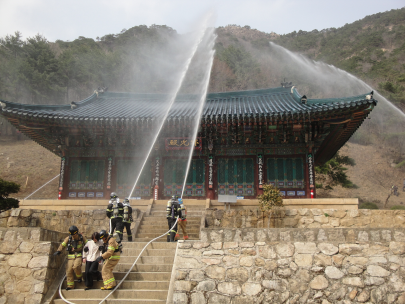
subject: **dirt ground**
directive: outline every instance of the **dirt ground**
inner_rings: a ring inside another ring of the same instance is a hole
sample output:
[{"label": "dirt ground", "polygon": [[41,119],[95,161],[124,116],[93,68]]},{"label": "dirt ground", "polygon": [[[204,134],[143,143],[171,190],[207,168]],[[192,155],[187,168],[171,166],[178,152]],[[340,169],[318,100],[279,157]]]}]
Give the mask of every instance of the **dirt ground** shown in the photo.
[{"label": "dirt ground", "polygon": [[[9,181],[18,182],[21,186],[21,191],[15,197],[20,199],[24,198],[43,185],[54,177],[59,174],[60,166],[60,158],[38,144],[31,140],[25,140],[15,141],[10,138],[2,136],[0,139],[0,178]],[[36,193],[30,198],[51,198],[56,199],[58,196],[58,186],[59,178],[56,179]]]},{"label": "dirt ground", "polygon": [[[335,187],[332,191],[317,190],[317,197],[359,198],[365,201],[378,201],[377,205],[382,208],[393,184],[397,185],[399,189],[399,197],[392,195],[388,202],[387,208],[396,205],[405,205],[405,192],[402,191],[403,180],[405,179],[405,170],[393,167],[392,160],[389,159],[387,151],[384,147],[373,146],[364,146],[351,143],[347,143],[340,151],[341,155],[347,155],[354,159],[357,164],[353,167],[347,166],[349,179],[359,188],[355,189],[347,189],[340,187]],[[20,199],[25,197],[59,174],[60,166],[60,158],[36,143],[30,140],[15,141],[3,136],[0,139],[0,178],[21,184],[21,190],[16,197]],[[59,178],[56,179],[36,193],[30,198],[51,198],[56,199],[58,195],[58,184]]]},{"label": "dirt ground", "polygon": [[391,195],[388,201],[387,208],[397,205],[401,205],[405,204],[405,194],[402,190],[405,174],[404,169],[395,168],[395,165],[388,155],[389,154],[386,148],[373,145],[365,146],[352,143],[348,143],[339,150],[341,155],[347,155],[355,160],[356,166],[347,166],[347,174],[349,178],[359,188],[353,189],[343,188],[339,186],[330,191],[317,190],[317,196],[320,197],[358,198],[364,201],[380,201],[376,202],[381,210],[389,194],[392,185],[398,186],[398,196]]}]

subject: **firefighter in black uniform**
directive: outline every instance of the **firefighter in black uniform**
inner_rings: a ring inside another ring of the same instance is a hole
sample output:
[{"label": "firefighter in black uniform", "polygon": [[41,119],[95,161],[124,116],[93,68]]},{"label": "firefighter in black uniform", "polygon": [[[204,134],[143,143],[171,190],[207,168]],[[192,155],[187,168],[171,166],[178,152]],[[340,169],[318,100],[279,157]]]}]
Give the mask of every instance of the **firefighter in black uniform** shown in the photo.
[{"label": "firefighter in black uniform", "polygon": [[133,220],[132,213],[132,209],[130,205],[130,202],[128,198],[126,198],[124,199],[123,208],[123,225],[126,230],[129,242],[132,242],[131,223],[132,225]]},{"label": "firefighter in black uniform", "polygon": [[116,193],[112,192],[110,196],[110,199],[109,204],[106,211],[107,217],[110,218],[110,234],[113,235],[115,228],[118,235],[120,244],[123,239],[123,219],[124,207],[122,203],[120,202],[118,197]]},{"label": "firefighter in black uniform", "polygon": [[[168,222],[169,230],[167,237],[167,242],[174,242],[175,240],[175,236],[177,232],[177,218],[182,216],[181,207],[176,197],[177,196],[172,196],[171,200],[168,201],[166,210],[167,212],[167,218]],[[176,223],[174,227],[172,226]]]}]

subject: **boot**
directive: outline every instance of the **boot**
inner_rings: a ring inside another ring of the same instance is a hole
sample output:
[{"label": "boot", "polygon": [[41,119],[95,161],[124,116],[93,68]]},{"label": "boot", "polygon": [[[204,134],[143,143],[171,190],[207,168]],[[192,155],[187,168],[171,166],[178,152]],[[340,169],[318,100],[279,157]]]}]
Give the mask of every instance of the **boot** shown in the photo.
[{"label": "boot", "polygon": [[177,233],[173,232],[170,232],[170,242],[175,242],[175,234]]},{"label": "boot", "polygon": [[167,237],[167,242],[170,242],[170,234],[168,234]]},{"label": "boot", "polygon": [[132,240],[132,235],[128,235],[128,242],[132,242],[133,238]]}]

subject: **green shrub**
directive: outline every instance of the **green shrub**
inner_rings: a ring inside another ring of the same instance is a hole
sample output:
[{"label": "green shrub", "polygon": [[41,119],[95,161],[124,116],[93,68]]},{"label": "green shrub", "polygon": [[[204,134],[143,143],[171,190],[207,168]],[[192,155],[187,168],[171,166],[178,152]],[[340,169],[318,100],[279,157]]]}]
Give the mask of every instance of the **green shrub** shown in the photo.
[{"label": "green shrub", "polygon": [[390,208],[392,210],[405,210],[405,206],[397,205]]},{"label": "green shrub", "polygon": [[375,203],[369,202],[363,202],[365,203],[361,203],[359,206],[359,209],[379,209],[377,205]]},{"label": "green shrub", "polygon": [[20,189],[20,185],[16,183],[12,182],[6,181],[0,178],[0,212],[8,210],[12,208],[18,208],[19,200],[13,198],[9,198],[8,196],[13,193],[17,193]]},{"label": "green shrub", "polygon": [[283,205],[283,199],[281,193],[278,188],[275,187],[271,185],[264,185],[263,190],[263,195],[258,196],[259,200],[259,204],[261,211],[268,211],[272,210],[273,207],[282,207]]},{"label": "green shrub", "polygon": [[18,208],[19,206],[19,200],[13,198],[9,198],[3,199],[0,198],[0,211],[5,211],[14,208]]}]

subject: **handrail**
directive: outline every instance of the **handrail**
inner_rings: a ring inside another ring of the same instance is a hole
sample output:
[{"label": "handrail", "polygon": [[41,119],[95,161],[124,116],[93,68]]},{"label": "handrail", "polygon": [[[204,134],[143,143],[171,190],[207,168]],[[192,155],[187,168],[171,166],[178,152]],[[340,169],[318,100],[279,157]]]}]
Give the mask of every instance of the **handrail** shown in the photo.
[{"label": "handrail", "polygon": [[[140,253],[137,258],[128,271],[124,277],[115,287],[99,304],[102,304],[118,287],[122,284],[136,264],[142,254],[149,244],[158,239],[164,236],[174,228],[178,221],[179,217],[178,218],[177,216],[176,221],[172,227],[165,233],[153,239],[146,244]],[[59,294],[61,299],[65,302],[69,304],[76,304],[72,302],[63,297],[61,290],[64,280],[67,276],[65,275],[62,280],[59,286]]]},{"label": "handrail", "polygon": [[49,181],[36,190],[26,197],[23,199],[25,200],[27,199],[38,191],[44,187],[48,184],[55,179],[61,175],[59,174],[53,178]]}]

